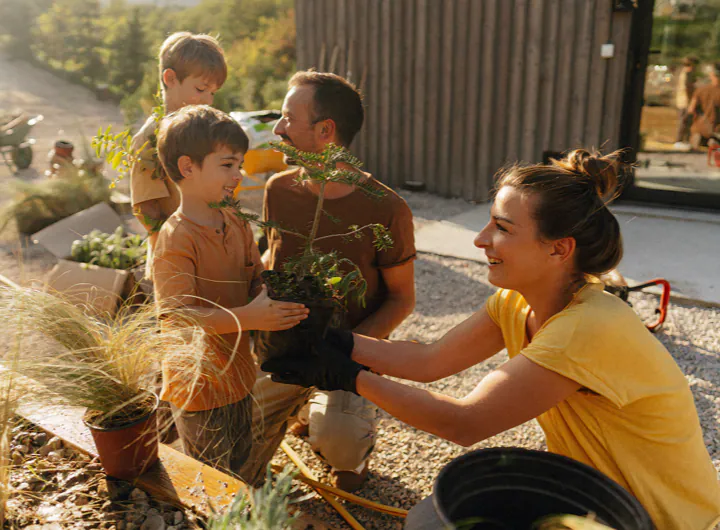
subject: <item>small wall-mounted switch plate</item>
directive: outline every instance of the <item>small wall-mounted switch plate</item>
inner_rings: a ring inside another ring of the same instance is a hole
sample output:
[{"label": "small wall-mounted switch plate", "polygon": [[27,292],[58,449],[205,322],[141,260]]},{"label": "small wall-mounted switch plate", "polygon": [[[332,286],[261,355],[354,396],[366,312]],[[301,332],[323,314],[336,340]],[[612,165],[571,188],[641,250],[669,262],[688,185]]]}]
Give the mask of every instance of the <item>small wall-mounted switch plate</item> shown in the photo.
[{"label": "small wall-mounted switch plate", "polygon": [[613,58],[614,56],[614,44],[611,43],[601,44],[601,57],[606,59]]}]

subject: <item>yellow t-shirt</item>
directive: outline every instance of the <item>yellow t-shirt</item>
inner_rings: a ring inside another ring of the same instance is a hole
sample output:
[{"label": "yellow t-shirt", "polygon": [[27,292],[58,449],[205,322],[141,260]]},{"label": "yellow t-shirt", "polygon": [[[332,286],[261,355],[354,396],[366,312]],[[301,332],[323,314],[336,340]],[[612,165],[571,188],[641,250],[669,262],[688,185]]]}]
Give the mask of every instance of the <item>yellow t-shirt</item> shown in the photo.
[{"label": "yellow t-shirt", "polygon": [[546,436],[549,451],[567,456],[598,469],[634,494],[648,511],[659,530],[706,530],[720,520],[720,483],[706,448],[692,394],[683,374],[667,350],[646,328],[631,308],[617,297],[604,292],[602,284],[590,283],[580,290],[565,309],[548,320],[528,343],[525,323],[531,307],[518,292],[502,289],[489,298],[486,305],[488,314],[500,326],[510,358],[521,353],[532,361],[581,384],[585,387],[537,418]]}]

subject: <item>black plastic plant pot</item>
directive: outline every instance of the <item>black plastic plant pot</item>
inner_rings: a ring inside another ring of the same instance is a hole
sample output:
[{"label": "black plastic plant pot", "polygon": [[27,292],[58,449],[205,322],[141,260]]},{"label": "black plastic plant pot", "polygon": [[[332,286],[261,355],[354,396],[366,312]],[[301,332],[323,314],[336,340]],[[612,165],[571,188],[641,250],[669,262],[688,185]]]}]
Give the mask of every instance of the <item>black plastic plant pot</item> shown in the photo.
[{"label": "black plastic plant pot", "polygon": [[654,527],[648,514],[636,498],[615,482],[600,472],[575,460],[553,453],[515,448],[493,448],[473,451],[457,458],[444,467],[435,481],[433,498],[438,515],[447,528],[467,530],[532,529],[547,516],[558,515],[584,516],[593,513],[596,521],[617,530],[652,530]]},{"label": "black plastic plant pot", "polygon": [[268,294],[274,300],[294,302],[304,304],[310,311],[307,318],[294,327],[287,330],[277,331],[260,331],[256,334],[255,343],[255,352],[261,362],[273,358],[287,355],[306,356],[312,355],[312,347],[318,339],[322,337],[333,321],[338,306],[333,299],[314,297],[312,291],[306,292],[304,296],[296,291],[295,296],[280,296],[272,287],[270,277],[276,277],[280,276],[287,280],[287,274],[276,271],[263,271],[262,276],[268,286]]}]

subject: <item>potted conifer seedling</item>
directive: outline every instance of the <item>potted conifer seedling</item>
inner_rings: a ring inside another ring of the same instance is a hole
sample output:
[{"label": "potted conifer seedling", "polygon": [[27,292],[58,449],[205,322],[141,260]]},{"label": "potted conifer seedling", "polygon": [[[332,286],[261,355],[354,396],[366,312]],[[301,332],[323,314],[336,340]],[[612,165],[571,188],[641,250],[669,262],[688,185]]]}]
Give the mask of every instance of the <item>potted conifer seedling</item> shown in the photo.
[{"label": "potted conifer seedling", "polygon": [[[382,200],[384,192],[365,181],[364,174],[360,172],[361,162],[344,147],[329,143],[321,153],[309,153],[281,143],[272,143],[273,148],[277,149],[303,169],[296,178],[298,185],[307,180],[316,183],[319,188],[316,207],[310,232],[305,234],[290,230],[272,221],[263,221],[256,215],[243,212],[237,200],[227,199],[214,206],[232,208],[238,216],[265,229],[274,229],[299,237],[303,242],[303,248],[301,253],[288,259],[282,266],[282,270],[265,271],[262,275],[270,297],[276,300],[302,303],[311,310],[308,318],[289,330],[271,332],[265,331],[257,332],[255,350],[261,360],[293,353],[309,354],[312,346],[344,308],[349,299],[364,305],[366,283],[357,265],[333,252],[325,253],[316,248],[315,244],[321,240],[331,238],[343,238],[358,239],[372,233],[374,247],[380,251],[390,248],[393,242],[388,230],[382,224],[354,225],[348,226],[334,234],[318,236],[318,229],[322,216],[328,215],[323,209],[325,189],[328,183],[337,182],[355,186],[370,196]],[[334,224],[342,225],[342,219],[332,218]]]}]

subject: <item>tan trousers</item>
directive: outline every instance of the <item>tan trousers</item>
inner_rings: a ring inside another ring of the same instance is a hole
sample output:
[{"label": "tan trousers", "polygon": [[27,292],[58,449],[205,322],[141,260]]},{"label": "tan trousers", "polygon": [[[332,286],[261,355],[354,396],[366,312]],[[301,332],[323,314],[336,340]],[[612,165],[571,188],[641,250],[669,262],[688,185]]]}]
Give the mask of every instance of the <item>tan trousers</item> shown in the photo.
[{"label": "tan trousers", "polygon": [[257,484],[263,480],[266,467],[274,455],[284,436],[290,419],[297,416],[307,403],[307,422],[309,426],[309,441],[313,450],[321,455],[336,470],[353,471],[361,467],[374,447],[377,416],[377,408],[367,400],[355,394],[343,391],[327,392],[272,382],[269,374],[259,371],[253,390],[255,401],[253,405],[253,431],[255,435],[250,456],[240,475],[250,483]]}]

